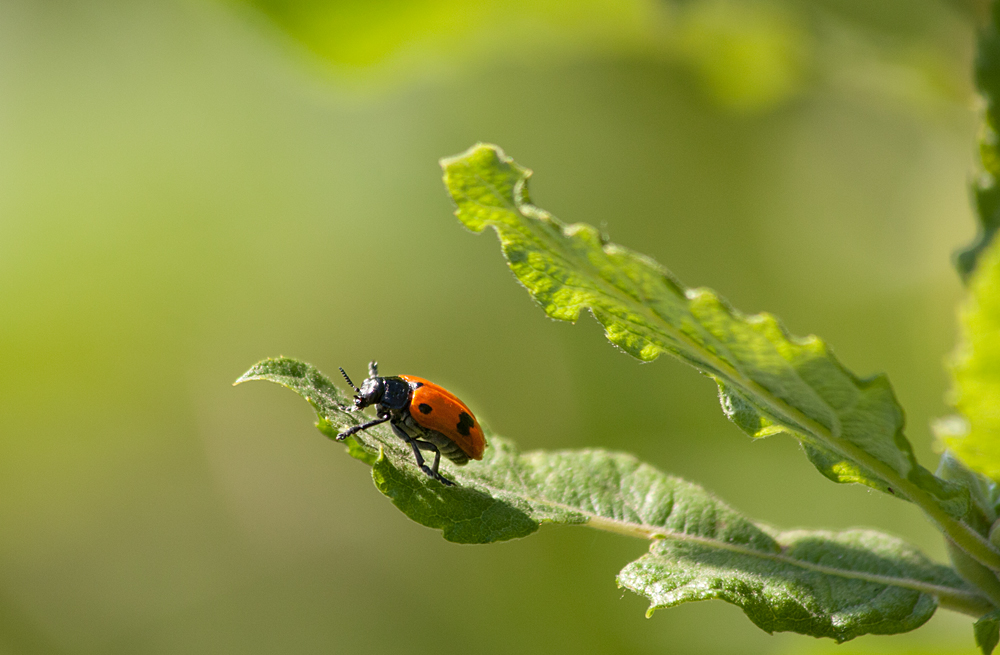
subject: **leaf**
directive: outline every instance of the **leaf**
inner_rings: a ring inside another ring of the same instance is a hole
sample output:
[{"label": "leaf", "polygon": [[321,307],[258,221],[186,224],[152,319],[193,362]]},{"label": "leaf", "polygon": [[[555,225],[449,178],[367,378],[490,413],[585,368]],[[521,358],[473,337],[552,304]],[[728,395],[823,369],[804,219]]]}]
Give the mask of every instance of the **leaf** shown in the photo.
[{"label": "leaf", "polygon": [[[951,450],[945,450],[942,455],[936,473],[942,479],[959,483],[969,489],[971,504],[970,511],[966,516],[966,521],[981,534],[988,534],[992,525],[997,518],[997,505],[1000,500],[1000,488],[993,481],[978,473],[969,469]],[[946,433],[941,421],[937,421],[934,426],[936,433]],[[955,421],[947,421],[949,425]]]},{"label": "leaf", "polygon": [[[426,526],[442,530],[445,539],[460,543],[487,543],[527,536],[538,529],[541,518],[529,516],[523,502],[505,502],[469,484],[465,474],[476,469],[479,464],[459,469],[442,459],[441,472],[461,483],[456,487],[446,487],[424,475],[415,465],[410,449],[384,425],[379,425],[344,440],[351,456],[372,466],[372,474],[377,488],[411,519]],[[348,427],[360,424],[365,415],[351,411],[352,405],[346,396],[322,374],[310,365],[290,358],[266,359],[253,367],[237,380],[237,384],[252,380],[267,380],[289,388],[307,400],[317,412],[317,428],[331,439]],[[492,462],[502,470],[511,458],[504,440],[491,438],[482,463]],[[571,519],[561,515],[561,522],[572,523]]]},{"label": "leaf", "polygon": [[641,3],[608,3],[595,0],[538,3],[527,0],[489,0],[473,3],[456,0],[411,0],[407,2],[367,2],[363,0],[241,0],[260,11],[288,33],[341,72],[381,67],[397,73],[428,65],[428,61],[443,60],[453,66],[488,56],[497,57],[497,43],[501,40],[507,45],[515,44],[524,48],[575,51],[582,46],[613,47],[634,50],[649,42],[658,33],[648,22],[641,20]]},{"label": "leaf", "polygon": [[1000,480],[1000,363],[1000,245],[994,244],[983,254],[978,268],[970,279],[967,299],[960,312],[960,340],[951,368],[954,383],[949,398],[965,420],[952,420],[938,426],[938,436],[970,468],[995,480]]},{"label": "leaf", "polygon": [[956,266],[963,280],[967,282],[976,268],[984,250],[990,246],[1000,225],[1000,154],[996,127],[1000,122],[1000,44],[1000,8],[994,2],[989,23],[979,34],[975,73],[976,83],[985,103],[985,114],[980,136],[980,156],[982,168],[981,175],[972,183],[979,223],[977,236],[971,244],[955,254]]},{"label": "leaf", "polygon": [[[448,488],[420,473],[404,444],[381,425],[348,439],[351,455],[371,464],[376,487],[412,520],[441,531],[446,539],[461,543],[486,543],[527,536],[544,523],[582,525],[653,540],[650,552],[623,569],[619,584],[651,598],[654,608],[716,597],[741,606],[754,623],[768,631],[787,630],[844,641],[862,634],[900,632],[917,627],[931,616],[939,604],[980,615],[991,606],[948,568],[934,564],[899,540],[870,531],[774,533],[751,522],[698,486],[663,473],[627,454],[590,450],[520,453],[511,441],[492,434],[483,460],[459,468],[443,461],[442,470],[459,484]],[[347,399],[324,376],[307,364],[284,358],[261,361],[237,381],[270,380],[292,389],[308,400],[318,412],[320,431],[330,436],[359,422],[359,415],[347,411]]]},{"label": "leaf", "polygon": [[979,619],[974,625],[974,634],[976,643],[979,647],[983,655],[991,655],[997,644],[1000,640],[1000,610],[994,610]]},{"label": "leaf", "polygon": [[[970,490],[972,505],[966,517],[966,523],[981,535],[989,535],[989,541],[995,546],[995,535],[991,533],[990,529],[996,519],[997,486],[986,478],[970,470],[950,451],[945,451],[941,458],[937,473],[943,479],[960,482]],[[946,539],[946,548],[953,568],[961,577],[975,586],[995,603],[1000,604],[1000,582],[993,571],[979,562],[950,539]]]},{"label": "leaf", "polygon": [[751,621],[766,632],[792,631],[817,637],[829,637],[842,642],[863,634],[893,634],[912,630],[924,623],[933,613],[936,606],[934,596],[901,586],[884,584],[879,580],[907,577],[920,583],[950,587],[958,583],[951,570],[933,563],[911,547],[897,539],[870,530],[851,530],[839,533],[801,530],[778,533],[774,536],[775,550],[744,546],[739,537],[726,539],[721,546],[716,540],[686,539],[665,539],[654,543],[648,554],[625,567],[617,578],[620,585],[650,598],[649,616],[655,610],[695,600],[720,599],[741,607]]},{"label": "leaf", "polygon": [[700,88],[706,99],[722,109],[739,113],[773,111],[819,83],[839,87],[856,75],[859,65],[891,80],[902,73],[921,82],[920,90],[893,84],[861,84],[865,91],[882,93],[898,103],[925,103],[932,98],[965,99],[968,91],[963,84],[966,61],[955,54],[951,39],[927,29],[901,31],[893,26],[914,20],[932,26],[934,13],[902,7],[884,10],[874,22],[869,11],[843,3],[833,12],[830,6],[784,0],[765,2],[735,2],[731,0],[590,0],[533,2],[529,0],[409,0],[405,2],[373,2],[362,0],[228,0],[226,4],[250,7],[318,57],[335,72],[340,89],[349,81],[366,85],[389,82],[406,84],[454,68],[492,69],[517,64],[519,69],[536,70],[568,58],[647,61],[664,75],[675,76],[678,70]]},{"label": "leaf", "polygon": [[800,440],[811,462],[827,477],[837,482],[856,482],[917,502],[941,524],[965,515],[969,507],[968,491],[958,484],[943,481],[918,464],[903,432],[904,416],[884,375],[861,380],[838,362],[828,347],[818,337],[793,338],[771,314],[743,315],[709,289],[689,289],[653,260],[608,241],[597,229],[585,224],[565,225],[530,202],[527,185],[531,172],[515,163],[496,146],[481,144],[458,156],[442,160],[445,183],[457,207],[456,215],[472,232],[494,227],[511,270],[550,317],[573,322],[587,308],[604,327],[608,339],[627,353],[646,362],[666,353],[687,362],[717,381],[724,413],[752,438],[784,432]]}]

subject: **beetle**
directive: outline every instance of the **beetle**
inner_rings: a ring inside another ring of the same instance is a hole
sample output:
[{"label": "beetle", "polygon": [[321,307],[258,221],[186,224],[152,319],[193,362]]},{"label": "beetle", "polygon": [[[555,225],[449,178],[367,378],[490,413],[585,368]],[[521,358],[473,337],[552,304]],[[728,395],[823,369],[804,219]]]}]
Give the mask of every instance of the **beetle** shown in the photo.
[{"label": "beetle", "polygon": [[[481,460],[487,444],[481,426],[467,406],[446,389],[419,377],[407,375],[379,377],[377,361],[370,361],[369,376],[363,382],[360,388],[356,387],[344,369],[340,370],[348,384],[356,393],[353,412],[375,405],[377,418],[339,433],[335,439],[341,441],[354,434],[388,421],[394,433],[411,447],[418,466],[425,474],[447,486],[454,486],[454,482],[437,472],[442,455],[457,465],[465,465],[470,459]],[[434,452],[434,459],[430,468],[426,464],[420,450]]]}]

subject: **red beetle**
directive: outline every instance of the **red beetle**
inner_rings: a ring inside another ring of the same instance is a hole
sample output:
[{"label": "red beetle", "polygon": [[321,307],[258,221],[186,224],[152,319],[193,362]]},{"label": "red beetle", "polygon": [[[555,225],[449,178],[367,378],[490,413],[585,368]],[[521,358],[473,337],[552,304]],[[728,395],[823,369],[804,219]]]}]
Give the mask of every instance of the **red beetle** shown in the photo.
[{"label": "red beetle", "polygon": [[[339,433],[336,440],[342,440],[360,431],[388,421],[394,433],[411,446],[418,466],[424,473],[448,486],[456,484],[438,472],[441,455],[458,465],[465,465],[470,459],[481,460],[486,444],[481,426],[467,406],[455,396],[443,388],[422,378],[407,375],[388,377],[379,377],[376,361],[369,363],[369,376],[359,388],[355,386],[343,368],[339,368],[346,381],[355,392],[354,401],[355,411],[375,404],[378,418]],[[433,464],[428,468],[420,450],[431,451],[435,453]]]}]

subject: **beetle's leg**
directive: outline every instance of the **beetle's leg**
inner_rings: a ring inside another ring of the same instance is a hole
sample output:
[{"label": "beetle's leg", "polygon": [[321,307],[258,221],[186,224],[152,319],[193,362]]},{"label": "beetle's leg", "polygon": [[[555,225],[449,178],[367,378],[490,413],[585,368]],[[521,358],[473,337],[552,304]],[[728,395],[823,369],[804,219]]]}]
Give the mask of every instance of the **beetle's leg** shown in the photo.
[{"label": "beetle's leg", "polygon": [[437,446],[429,442],[414,439],[413,441],[419,449],[427,451],[433,451],[435,455],[433,464],[431,466],[432,471],[437,475],[441,456],[440,451]]},{"label": "beetle's leg", "polygon": [[[414,452],[423,471],[432,477],[438,480],[447,486],[453,486],[456,484],[442,475],[438,472],[441,454],[438,448],[434,444],[415,439],[411,439],[410,445],[414,448]],[[433,451],[435,455],[433,463],[429,470],[423,463],[418,450],[424,450]]]},{"label": "beetle's leg", "polygon": [[410,445],[415,457],[418,467],[428,476],[439,481],[446,486],[454,486],[455,483],[449,480],[436,471],[436,466],[439,461],[439,451],[435,461],[435,467],[433,470],[427,466],[423,457],[420,452],[420,448],[419,444],[427,443],[427,445],[432,446],[432,444],[420,441],[411,437],[404,431],[395,424],[391,423],[391,427],[396,435]]},{"label": "beetle's leg", "polygon": [[336,438],[339,442],[350,436],[356,433],[385,422],[391,417],[387,416],[381,417],[360,425],[352,427],[338,434]]}]

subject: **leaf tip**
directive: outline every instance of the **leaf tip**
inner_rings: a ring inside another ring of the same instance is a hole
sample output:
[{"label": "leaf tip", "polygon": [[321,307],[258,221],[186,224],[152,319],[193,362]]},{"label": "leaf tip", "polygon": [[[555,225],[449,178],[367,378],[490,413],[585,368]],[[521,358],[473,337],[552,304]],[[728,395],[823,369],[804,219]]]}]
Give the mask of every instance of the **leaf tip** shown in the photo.
[{"label": "leaf tip", "polygon": [[447,171],[450,168],[465,161],[478,159],[484,156],[490,157],[491,156],[500,161],[505,163],[513,161],[510,157],[506,155],[502,148],[494,144],[483,142],[478,142],[464,151],[455,155],[443,157],[439,160],[439,164],[443,170]]},{"label": "leaf tip", "polygon": [[271,362],[276,360],[269,358],[255,364],[235,380],[232,384],[232,386],[237,386],[248,381],[261,380],[261,368]]},{"label": "leaf tip", "polygon": [[288,373],[284,369],[295,367],[307,366],[294,359],[283,356],[262,359],[255,364],[238,378],[233,384],[233,387],[248,381],[263,380],[269,380],[272,375],[283,372]]}]

